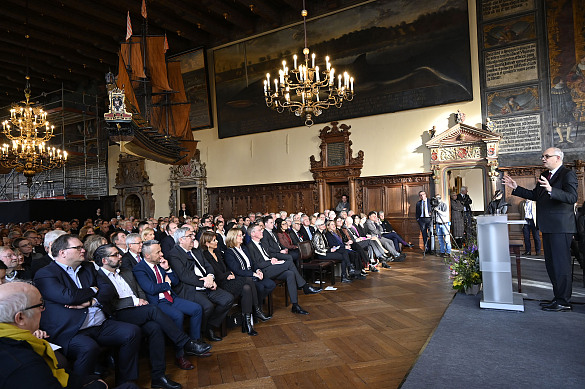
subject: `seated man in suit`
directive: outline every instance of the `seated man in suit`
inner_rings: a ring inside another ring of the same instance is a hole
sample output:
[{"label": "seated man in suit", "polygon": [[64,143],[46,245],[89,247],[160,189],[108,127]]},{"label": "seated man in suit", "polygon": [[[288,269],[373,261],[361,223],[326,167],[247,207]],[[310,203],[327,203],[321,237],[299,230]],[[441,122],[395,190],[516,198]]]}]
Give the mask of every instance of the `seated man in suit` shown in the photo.
[{"label": "seated man in suit", "polygon": [[304,214],[301,217],[301,227],[300,232],[302,235],[304,240],[306,240],[311,241],[313,236],[315,232],[315,228],[311,225],[311,221],[308,215]]},{"label": "seated man in suit", "polygon": [[264,219],[264,228],[265,226],[263,237],[261,242],[264,249],[270,257],[274,257],[280,260],[293,260],[296,264],[297,260],[298,262],[299,254],[298,250],[289,250],[281,246],[278,239],[277,234],[277,228],[281,228],[279,226],[275,228],[275,224],[274,219],[270,216],[266,216]]},{"label": "seated man in suit", "polygon": [[173,289],[180,297],[198,303],[203,309],[202,328],[207,339],[213,341],[220,341],[221,337],[215,335],[213,327],[218,328],[232,305],[233,301],[233,295],[216,286],[213,268],[204,258],[199,250],[193,250],[194,244],[194,234],[188,227],[183,227],[176,230],[174,236],[176,244],[170,252],[168,260],[169,264],[180,281]]},{"label": "seated man in suit", "polygon": [[74,361],[72,372],[80,376],[87,376],[93,372],[102,347],[119,347],[116,381],[120,383],[137,380],[138,376],[138,353],[141,337],[139,328],[135,325],[108,319],[101,303],[102,298],[107,300],[115,291],[110,284],[98,276],[93,264],[84,260],[85,251],[82,242],[75,236],[66,234],[57,238],[52,244],[51,251],[54,261],[37,272],[34,280],[45,302],[45,309],[41,318],[41,328],[49,334],[52,342],[62,347],[65,355]]},{"label": "seated man in suit", "polygon": [[142,255],[141,253],[143,241],[138,233],[131,233],[126,236],[126,245],[128,250],[122,257],[121,269],[127,269],[132,270],[136,264],[142,261]]},{"label": "seated man in suit", "polygon": [[251,228],[251,234],[252,242],[248,244],[248,249],[251,258],[257,268],[262,270],[265,278],[273,279],[286,280],[289,295],[292,305],[292,312],[299,314],[308,314],[308,312],[301,308],[298,302],[297,288],[302,288],[305,294],[314,294],[323,291],[313,287],[308,284],[299,273],[292,260],[283,261],[269,255],[265,250],[261,242],[264,232],[260,226],[256,225]]},{"label": "seated man in suit", "polygon": [[405,260],[406,254],[400,254],[395,248],[394,244],[391,240],[386,238],[382,236],[382,228],[377,222],[377,214],[374,210],[368,213],[368,218],[364,224],[364,228],[366,235],[376,236],[384,248],[384,249],[388,251],[388,255],[392,257],[394,261],[400,262]]},{"label": "seated man in suit", "polygon": [[54,351],[46,340],[47,334],[39,330],[39,324],[44,307],[44,302],[37,288],[26,282],[15,282],[0,286],[0,310],[2,314],[0,318],[0,360],[2,360],[2,368],[0,372],[0,383],[3,388],[38,388],[49,389],[76,388],[83,387],[88,389],[107,388],[106,382],[89,377],[70,376],[64,369],[59,367],[57,358]]},{"label": "seated man in suit", "polygon": [[[184,314],[190,317],[190,326],[189,337],[193,340],[200,340],[200,334],[202,315],[202,309],[199,304],[180,298],[172,289],[172,285],[178,285],[180,281],[174,273],[167,262],[164,258],[158,241],[150,240],[143,243],[142,253],[144,260],[138,263],[133,269],[133,273],[139,285],[146,295],[149,304],[157,306],[174,321],[177,327],[183,329]],[[212,347],[207,345],[206,352]],[[207,356],[211,354],[203,354],[199,356]]]},{"label": "seated man in suit", "polygon": [[191,339],[165,314],[157,307],[149,304],[144,293],[137,283],[131,270],[127,269],[120,270],[121,257],[116,248],[113,244],[106,244],[97,248],[94,254],[94,262],[101,266],[99,275],[106,278],[116,290],[117,294],[111,297],[110,301],[104,301],[103,304],[109,304],[111,312],[116,320],[134,324],[142,328],[142,332],[148,338],[151,367],[152,387],[173,388],[180,388],[181,385],[170,380],[165,375],[165,335],[174,343],[176,352],[176,363],[181,369],[188,370],[195,368],[184,356],[185,352],[191,355],[201,355],[208,351],[208,345]]},{"label": "seated man in suit", "polygon": [[51,253],[51,247],[54,241],[60,236],[66,234],[66,232],[62,230],[54,230],[46,233],[44,239],[44,249],[48,253],[39,258],[33,259],[31,266],[31,273],[33,280],[37,271],[43,267],[51,263],[54,259]]},{"label": "seated man in suit", "polygon": [[173,236],[178,227],[178,223],[170,221],[165,228],[165,234],[160,243],[163,254],[168,258],[170,252],[174,246],[175,242]]},{"label": "seated man in suit", "polygon": [[407,247],[411,248],[414,246],[410,243],[405,241],[395,230],[389,222],[385,220],[383,211],[378,211],[378,222],[381,226],[383,231],[382,236],[389,239],[393,242],[396,249],[402,251],[398,249],[400,248],[399,244],[402,244],[403,247]]}]

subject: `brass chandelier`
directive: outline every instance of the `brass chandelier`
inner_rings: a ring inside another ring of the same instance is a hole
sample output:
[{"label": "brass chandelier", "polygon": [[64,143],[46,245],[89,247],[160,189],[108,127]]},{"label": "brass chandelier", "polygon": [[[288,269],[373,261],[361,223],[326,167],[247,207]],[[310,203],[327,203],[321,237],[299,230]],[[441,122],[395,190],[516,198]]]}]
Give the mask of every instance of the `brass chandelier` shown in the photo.
[{"label": "brass chandelier", "polygon": [[2,132],[9,142],[2,145],[0,157],[0,165],[7,168],[12,168],[26,176],[28,187],[32,185],[32,177],[42,171],[60,167],[66,162],[68,153],[54,147],[50,147],[46,144],[53,136],[54,127],[47,120],[47,113],[38,105],[30,102],[31,91],[30,85],[28,49],[28,40],[30,36],[28,32],[28,0],[26,6],[26,29],[25,38],[27,42],[26,49],[26,80],[24,92],[26,100],[13,104],[10,110],[10,119],[2,122]]},{"label": "brass chandelier", "polygon": [[21,173],[26,177],[30,178],[44,170],[61,167],[67,161],[67,152],[46,145],[53,136],[54,127],[47,120],[47,113],[40,107],[30,102],[30,92],[29,79],[28,74],[24,92],[26,100],[19,103],[15,103],[10,110],[10,120],[2,121],[3,134],[11,144],[2,144],[0,163],[3,167],[12,168]]},{"label": "brass chandelier", "polygon": [[331,65],[328,55],[325,59],[325,69],[315,65],[316,55],[310,53],[307,42],[306,18],[308,14],[303,0],[303,9],[301,14],[303,18],[304,38],[305,46],[303,50],[304,58],[304,63],[298,64],[297,55],[293,55],[293,68],[289,69],[284,59],[282,63],[283,67],[279,71],[279,76],[272,81],[268,72],[264,81],[264,93],[267,106],[282,114],[287,109],[296,115],[305,119],[305,125],[310,126],[314,123],[313,118],[321,115],[322,111],[332,106],[340,108],[345,100],[352,101],[354,96],[354,78],[346,72],[335,77],[335,70]]}]

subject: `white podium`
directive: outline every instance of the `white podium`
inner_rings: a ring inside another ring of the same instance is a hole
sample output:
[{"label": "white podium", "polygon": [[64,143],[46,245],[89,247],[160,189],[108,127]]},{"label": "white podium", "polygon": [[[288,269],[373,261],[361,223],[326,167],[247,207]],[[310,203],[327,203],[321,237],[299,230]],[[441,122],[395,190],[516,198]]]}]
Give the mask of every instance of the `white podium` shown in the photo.
[{"label": "white podium", "polygon": [[512,277],[509,247],[508,224],[525,224],[525,221],[509,221],[506,215],[486,215],[477,217],[477,227],[480,268],[482,272],[483,292],[483,297],[480,303],[480,308],[486,308],[519,311],[524,311],[523,299],[521,293],[514,293],[512,287]]}]

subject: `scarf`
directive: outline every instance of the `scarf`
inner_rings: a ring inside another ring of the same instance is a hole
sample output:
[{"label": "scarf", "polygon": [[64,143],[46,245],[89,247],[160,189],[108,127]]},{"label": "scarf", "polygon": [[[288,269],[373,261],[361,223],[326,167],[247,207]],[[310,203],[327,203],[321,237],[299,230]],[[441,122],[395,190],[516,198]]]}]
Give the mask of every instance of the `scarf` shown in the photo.
[{"label": "scarf", "polygon": [[20,329],[14,325],[7,323],[0,323],[0,337],[10,338],[16,340],[25,341],[32,347],[35,352],[43,358],[51,370],[54,376],[64,388],[67,386],[69,376],[64,369],[58,367],[58,361],[49,343],[45,340],[37,338],[27,330]]}]

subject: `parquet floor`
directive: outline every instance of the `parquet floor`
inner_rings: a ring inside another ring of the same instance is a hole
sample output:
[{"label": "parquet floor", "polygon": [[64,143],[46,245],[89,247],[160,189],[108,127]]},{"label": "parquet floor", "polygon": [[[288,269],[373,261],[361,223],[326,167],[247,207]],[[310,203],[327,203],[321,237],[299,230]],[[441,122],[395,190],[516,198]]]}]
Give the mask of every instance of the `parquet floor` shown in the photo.
[{"label": "parquet floor", "polygon": [[[187,388],[203,387],[220,388],[397,388],[413,364],[441,318],[454,293],[450,286],[446,267],[440,258],[433,256],[423,259],[419,251],[409,250],[406,262],[392,264],[392,268],[368,275],[367,279],[349,284],[336,283],[337,290],[306,296],[300,293],[300,305],[311,313],[305,316],[292,314],[284,305],[284,291],[278,287],[274,292],[275,315],[269,322],[256,324],[259,336],[251,337],[233,328],[222,342],[213,342],[212,357],[200,359],[190,357],[196,369],[184,372],[174,366],[171,352],[167,359],[167,375]],[[140,386],[150,388],[150,369],[146,358],[142,358]]]}]

